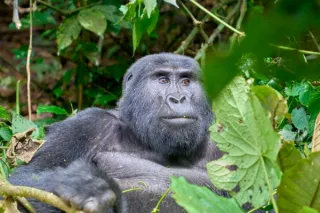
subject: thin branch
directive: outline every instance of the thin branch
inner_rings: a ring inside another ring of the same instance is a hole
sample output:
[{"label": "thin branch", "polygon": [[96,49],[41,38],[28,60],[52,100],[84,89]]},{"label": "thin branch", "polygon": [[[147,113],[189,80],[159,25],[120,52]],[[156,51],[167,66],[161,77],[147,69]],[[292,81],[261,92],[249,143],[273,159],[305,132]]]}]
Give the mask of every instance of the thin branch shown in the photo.
[{"label": "thin branch", "polygon": [[[196,60],[199,60],[201,58],[201,54],[206,51],[206,50],[209,46],[209,44],[212,44],[215,39],[221,32],[225,27],[225,25],[224,24],[220,24],[214,31],[210,36],[209,39],[208,44],[204,44],[198,52],[196,56],[195,57]],[[235,14],[236,14],[240,7],[240,2],[237,3],[237,4],[227,16],[225,20],[225,22],[229,22]]]},{"label": "thin branch", "polygon": [[[247,11],[247,0],[242,0],[242,2],[240,8],[240,15],[237,22],[236,27],[237,30],[240,30],[244,17]],[[237,36],[237,35],[238,34],[234,33],[231,38],[231,48],[232,48],[236,40]]]},{"label": "thin branch", "polygon": [[33,37],[32,30],[32,23],[33,25],[32,19],[33,15],[32,17],[33,11],[32,12],[33,4],[32,0],[29,0],[30,10],[30,34],[29,45],[27,57],[27,63],[26,67],[27,75],[27,90],[28,108],[28,114],[30,122],[31,120],[31,96],[30,85],[31,77],[30,64],[32,49],[32,35]]},{"label": "thin branch", "polygon": [[37,2],[55,11],[60,13],[61,14],[67,16],[65,15],[69,15],[71,14],[70,11],[62,10],[44,1],[38,0]]},{"label": "thin branch", "polygon": [[309,33],[313,41],[316,46],[318,51],[320,52],[320,47],[313,33],[309,30]]},{"label": "thin branch", "polygon": [[[183,53],[187,48],[190,44],[191,42],[197,34],[199,32],[199,28],[195,26],[191,32],[186,39],[185,39],[174,53],[179,54]],[[206,16],[203,17],[205,18],[202,18],[201,22],[203,22],[210,17],[208,16],[210,15],[206,15]]]},{"label": "thin branch", "polygon": [[198,20],[199,19],[196,19],[190,11],[181,0],[180,1],[180,3],[183,8],[191,18],[193,21],[194,26],[195,26],[199,29],[200,33],[204,39],[207,44],[208,41],[208,37],[206,33],[204,31],[202,27],[203,22]]},{"label": "thin branch", "polygon": [[16,196],[20,197],[33,198],[53,206],[62,210],[69,213],[85,213],[81,211],[77,211],[70,207],[66,205],[64,201],[63,201],[57,196],[52,193],[30,187],[18,186],[14,186],[8,183],[4,182],[0,180],[0,195],[5,196],[16,197]]},{"label": "thin branch", "polygon": [[201,5],[197,2],[194,0],[190,0],[190,2],[191,2],[205,12],[209,15],[214,19],[219,22],[219,23],[224,25],[231,30],[236,33],[240,35],[241,36],[245,36],[245,33],[243,32],[241,32],[236,29],[218,17],[213,14],[208,10]]},{"label": "thin branch", "polygon": [[294,48],[285,46],[277,45],[270,43],[269,45],[276,47],[280,49],[292,51],[296,51],[304,54],[319,55],[320,55],[320,52],[316,52],[312,51],[304,50]]}]

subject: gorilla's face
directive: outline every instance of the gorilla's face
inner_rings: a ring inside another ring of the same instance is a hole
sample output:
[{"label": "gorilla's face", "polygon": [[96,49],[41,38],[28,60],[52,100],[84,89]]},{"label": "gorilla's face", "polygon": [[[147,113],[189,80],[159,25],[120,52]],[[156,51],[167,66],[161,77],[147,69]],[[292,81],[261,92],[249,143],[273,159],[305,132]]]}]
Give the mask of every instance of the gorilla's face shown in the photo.
[{"label": "gorilla's face", "polygon": [[[170,58],[165,62],[152,64],[141,69],[139,74],[134,73],[128,76],[128,80],[132,81],[129,87],[126,86],[123,97],[120,103],[120,113],[122,117],[136,135],[139,140],[146,145],[157,152],[170,156],[191,154],[206,138],[208,133],[208,129],[213,117],[210,107],[206,99],[199,81],[199,68],[195,65],[193,59],[181,56],[171,55],[176,57],[173,60]],[[131,77],[136,74],[135,78]]]}]

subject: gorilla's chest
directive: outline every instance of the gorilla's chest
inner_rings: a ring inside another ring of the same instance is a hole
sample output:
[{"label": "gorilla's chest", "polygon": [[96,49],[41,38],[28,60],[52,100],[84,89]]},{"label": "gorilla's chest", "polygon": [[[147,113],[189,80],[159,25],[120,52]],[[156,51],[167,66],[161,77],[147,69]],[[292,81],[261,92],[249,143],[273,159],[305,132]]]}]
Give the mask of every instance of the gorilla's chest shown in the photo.
[{"label": "gorilla's chest", "polygon": [[[95,157],[99,167],[106,171],[110,177],[112,177],[119,183],[121,190],[126,191],[124,195],[127,199],[130,212],[151,212],[156,205],[162,195],[168,188],[170,184],[170,176],[183,176],[190,182],[199,185],[210,186],[211,185],[206,172],[203,168],[196,166],[183,167],[162,165],[152,160],[143,158],[143,156],[131,153],[117,152],[101,152]],[[161,205],[161,212],[184,212],[181,208],[177,206],[172,198],[168,196]],[[136,208],[139,207],[137,211],[132,210],[132,208]]]}]

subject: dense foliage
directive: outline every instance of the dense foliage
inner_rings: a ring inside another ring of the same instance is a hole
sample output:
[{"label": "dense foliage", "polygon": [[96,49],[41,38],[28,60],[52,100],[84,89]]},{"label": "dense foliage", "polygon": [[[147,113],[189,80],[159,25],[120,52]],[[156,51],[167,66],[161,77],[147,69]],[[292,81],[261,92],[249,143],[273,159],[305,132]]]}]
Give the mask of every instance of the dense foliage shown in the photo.
[{"label": "dense foliage", "polygon": [[[106,1],[84,0],[64,1],[60,0],[44,1],[38,0],[30,4],[33,12],[16,19],[8,26],[7,30],[37,28],[33,33],[33,53],[30,58],[33,85],[32,94],[42,98],[30,98],[35,106],[32,112],[45,116],[32,122],[25,118],[27,101],[25,91],[20,92],[19,78],[25,86],[26,75],[24,69],[27,64],[28,44],[22,44],[17,48],[11,50],[14,55],[14,68],[8,68],[7,63],[0,64],[1,75],[0,86],[13,88],[17,95],[12,101],[4,100],[0,107],[0,173],[5,179],[14,167],[27,159],[17,153],[10,151],[13,141],[20,142],[29,139],[40,139],[44,137],[43,126],[65,118],[88,106],[113,107],[121,94],[121,78],[134,59],[149,53],[168,51],[193,56],[202,64],[204,84],[212,101],[216,119],[211,128],[211,137],[225,154],[222,158],[207,164],[208,175],[215,187],[230,192],[231,198],[219,197],[205,187],[200,187],[189,184],[182,178],[172,178],[171,190],[176,201],[189,212],[243,212],[240,206],[248,202],[256,209],[274,210],[283,213],[290,212],[311,213],[320,212],[319,182],[320,164],[319,150],[320,138],[320,82],[319,63],[320,47],[319,43],[320,23],[319,15],[320,1],[314,0],[304,1],[282,0],[269,1],[249,0],[184,1],[168,0],[159,1],[155,0]],[[20,77],[14,78],[11,69],[19,73]],[[34,127],[32,136],[26,131]],[[50,45],[38,49],[41,43]],[[23,133],[24,139],[19,139],[19,133]]]}]

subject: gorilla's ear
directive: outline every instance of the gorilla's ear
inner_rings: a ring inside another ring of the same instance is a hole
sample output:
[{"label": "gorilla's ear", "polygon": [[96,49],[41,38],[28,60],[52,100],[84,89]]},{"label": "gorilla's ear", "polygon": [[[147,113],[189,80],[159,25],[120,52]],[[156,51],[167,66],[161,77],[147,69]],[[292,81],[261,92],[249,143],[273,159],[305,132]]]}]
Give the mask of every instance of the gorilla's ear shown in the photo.
[{"label": "gorilla's ear", "polygon": [[126,82],[127,82],[134,76],[131,74],[127,77]]}]

